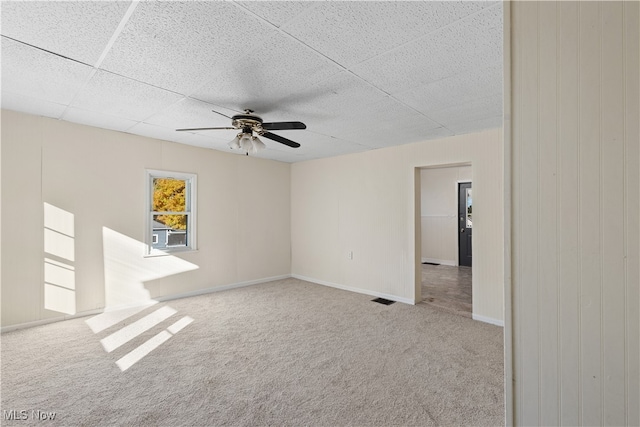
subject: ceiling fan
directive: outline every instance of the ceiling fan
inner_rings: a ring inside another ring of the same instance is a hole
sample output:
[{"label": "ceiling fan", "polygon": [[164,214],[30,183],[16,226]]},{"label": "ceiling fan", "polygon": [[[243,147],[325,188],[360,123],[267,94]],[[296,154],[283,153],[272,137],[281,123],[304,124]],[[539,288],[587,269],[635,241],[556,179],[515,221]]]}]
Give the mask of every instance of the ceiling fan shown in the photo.
[{"label": "ceiling fan", "polygon": [[243,150],[248,155],[249,153],[254,154],[267,146],[258,138],[258,135],[278,142],[293,148],[298,148],[301,144],[270,132],[272,130],[281,130],[306,129],[306,125],[300,121],[282,122],[265,122],[250,109],[244,109],[245,113],[236,115],[229,117],[221,113],[214,111],[214,112],[232,120],[231,127],[213,127],[176,129],[176,131],[228,130],[240,130],[236,137],[229,143],[230,148]]}]

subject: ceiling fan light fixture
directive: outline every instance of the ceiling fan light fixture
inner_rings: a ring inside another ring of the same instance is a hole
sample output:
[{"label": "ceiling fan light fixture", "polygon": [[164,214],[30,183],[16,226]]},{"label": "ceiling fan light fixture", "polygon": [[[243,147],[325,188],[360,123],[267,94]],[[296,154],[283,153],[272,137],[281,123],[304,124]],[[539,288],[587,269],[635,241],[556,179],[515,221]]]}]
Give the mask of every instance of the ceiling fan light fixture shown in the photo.
[{"label": "ceiling fan light fixture", "polygon": [[239,143],[241,150],[247,153],[248,153],[253,150],[253,145],[251,137],[251,134],[247,133],[243,133],[239,141]]},{"label": "ceiling fan light fixture", "polygon": [[242,134],[239,133],[231,142],[230,140],[229,147],[232,149],[240,149],[241,147],[240,142]]},{"label": "ceiling fan light fixture", "polygon": [[255,146],[256,152],[258,151],[266,148],[266,145],[256,136],[254,136],[252,137],[254,148]]}]

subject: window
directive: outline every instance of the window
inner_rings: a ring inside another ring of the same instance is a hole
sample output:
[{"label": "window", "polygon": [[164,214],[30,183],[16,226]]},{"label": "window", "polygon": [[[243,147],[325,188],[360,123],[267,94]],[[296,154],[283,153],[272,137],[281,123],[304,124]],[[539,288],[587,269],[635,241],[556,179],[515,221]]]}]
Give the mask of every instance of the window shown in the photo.
[{"label": "window", "polygon": [[146,237],[147,255],[159,255],[169,252],[192,250],[196,250],[195,214],[196,198],[196,175],[192,174],[152,170],[147,170],[147,192]]}]

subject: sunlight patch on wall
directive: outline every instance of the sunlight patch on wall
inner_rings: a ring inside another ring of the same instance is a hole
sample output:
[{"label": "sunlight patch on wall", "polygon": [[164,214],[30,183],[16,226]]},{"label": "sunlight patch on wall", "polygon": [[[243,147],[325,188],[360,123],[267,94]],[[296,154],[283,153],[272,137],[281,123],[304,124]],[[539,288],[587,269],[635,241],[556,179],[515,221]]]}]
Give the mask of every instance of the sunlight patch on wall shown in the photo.
[{"label": "sunlight patch on wall", "polygon": [[44,207],[44,308],[50,310],[67,314],[76,314],[76,297],[75,268],[73,264],[75,260],[75,246],[74,215],[71,213],[45,202]]},{"label": "sunlight patch on wall", "polygon": [[151,299],[149,291],[144,286],[145,282],[181,273],[199,268],[198,266],[175,256],[143,257],[146,247],[144,243],[124,235],[106,227],[103,227],[103,241],[105,284],[105,308],[133,306],[148,303]]},{"label": "sunlight patch on wall", "polygon": [[[142,313],[159,302],[150,298],[150,293],[145,286],[145,282],[197,269],[196,265],[172,255],[153,257],[145,257],[145,244],[106,227],[103,227],[103,246],[105,285],[105,312],[85,321],[95,334],[109,333],[99,340],[106,352],[114,354],[125,351],[125,344],[132,342],[137,346],[126,354],[117,356],[116,365],[124,372],[194,320],[187,315],[138,345],[137,341],[143,341],[142,335],[156,328],[165,328],[161,324],[171,318],[178,312],[165,304],[131,323],[131,318]],[[106,331],[114,327],[116,331]]]}]

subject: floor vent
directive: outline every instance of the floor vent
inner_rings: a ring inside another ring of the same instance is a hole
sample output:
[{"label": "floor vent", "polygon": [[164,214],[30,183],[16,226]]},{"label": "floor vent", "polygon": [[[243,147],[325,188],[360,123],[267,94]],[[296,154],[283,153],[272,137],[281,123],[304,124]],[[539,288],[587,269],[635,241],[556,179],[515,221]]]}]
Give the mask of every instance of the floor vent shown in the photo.
[{"label": "floor vent", "polygon": [[390,300],[382,298],[377,298],[372,300],[372,301],[375,302],[385,305],[390,305],[394,303],[395,301]]},{"label": "floor vent", "polygon": [[441,265],[439,263],[425,262],[421,263],[424,264],[437,266]]}]

